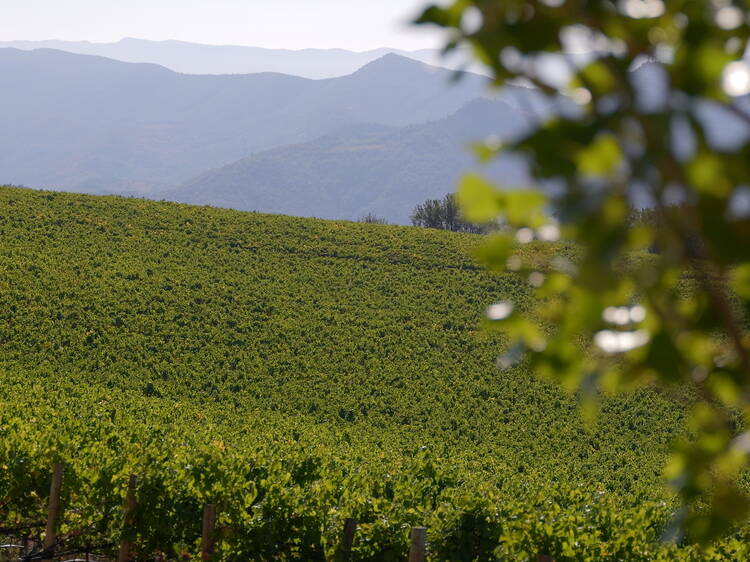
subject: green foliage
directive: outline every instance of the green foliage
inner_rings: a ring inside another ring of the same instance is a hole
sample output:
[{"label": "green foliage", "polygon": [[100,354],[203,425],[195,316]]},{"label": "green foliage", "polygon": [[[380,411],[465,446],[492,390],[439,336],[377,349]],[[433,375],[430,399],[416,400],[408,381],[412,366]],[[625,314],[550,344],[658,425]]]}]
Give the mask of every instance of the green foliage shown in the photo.
[{"label": "green foliage", "polygon": [[[539,305],[537,312],[519,314],[512,301],[499,304],[493,325],[514,340],[506,365],[525,353],[531,369],[543,377],[581,391],[584,411],[594,413],[600,391],[615,391],[653,382],[695,386],[700,397],[691,414],[691,434],[675,448],[667,474],[686,507],[674,518],[675,535],[707,542],[746,517],[750,505],[737,477],[747,468],[750,434],[744,432],[750,412],[750,358],[748,268],[750,264],[750,215],[744,202],[749,198],[750,146],[748,142],[750,66],[745,55],[750,35],[750,13],[745,2],[704,0],[458,0],[426,9],[419,21],[447,29],[447,50],[466,45],[491,72],[498,87],[507,83],[532,85],[554,110],[526,135],[495,150],[522,153],[532,162],[537,180],[552,187],[547,202],[522,208],[510,221],[518,235],[492,240],[480,254],[485,262],[502,271],[506,267],[527,275]],[[511,211],[501,203],[507,193],[470,178],[460,191],[470,217],[508,220]],[[544,263],[529,261],[522,248],[532,240],[555,241],[561,236],[578,247],[575,261],[552,253]],[[724,124],[730,118],[745,128],[731,143],[719,143],[707,127],[706,114]],[[647,195],[654,208],[650,216],[631,225],[631,199],[636,192]],[[554,210],[557,220],[540,221],[540,209]],[[654,252],[647,258],[638,254],[645,248]]]},{"label": "green foliage", "polygon": [[[479,329],[487,301],[513,300],[517,311],[533,311],[533,291],[519,274],[487,272],[468,256],[480,249],[482,237],[434,230],[293,218],[107,197],[94,197],[1,188],[0,203],[0,520],[10,523],[43,520],[51,467],[57,459],[65,462],[63,531],[71,542],[118,543],[122,527],[122,507],[130,473],[139,475],[136,541],[140,553],[164,552],[168,559],[197,556],[202,504],[219,503],[220,559],[322,559],[334,553],[346,516],[359,519],[354,559],[404,559],[410,525],[428,525],[431,560],[529,559],[546,552],[561,560],[709,558],[695,546],[658,543],[676,509],[660,481],[670,442],[686,435],[684,402],[649,389],[601,400],[598,424],[589,427],[580,419],[576,399],[535,378],[524,362],[498,372],[493,361],[507,339]],[[530,243],[520,250],[524,261],[543,264],[554,256],[577,259],[573,246]],[[715,547],[717,560],[747,557],[747,536],[743,530]]]}]

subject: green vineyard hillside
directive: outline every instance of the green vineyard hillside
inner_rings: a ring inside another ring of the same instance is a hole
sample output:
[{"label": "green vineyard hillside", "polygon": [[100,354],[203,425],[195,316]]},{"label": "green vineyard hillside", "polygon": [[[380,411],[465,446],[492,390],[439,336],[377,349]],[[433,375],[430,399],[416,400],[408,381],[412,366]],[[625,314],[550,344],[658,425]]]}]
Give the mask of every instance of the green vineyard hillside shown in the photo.
[{"label": "green vineyard hillside", "polygon": [[[495,364],[505,342],[482,327],[486,305],[507,298],[523,310],[531,306],[527,281],[515,275],[485,272],[470,256],[480,237],[424,229],[295,218],[120,198],[83,196],[3,187],[0,196],[0,520],[10,525],[44,518],[51,465],[65,462],[62,533],[99,544],[118,544],[122,530],[122,510],[129,474],[139,475],[135,544],[145,558],[161,551],[168,560],[197,556],[202,505],[208,501],[219,504],[219,557],[224,560],[327,559],[333,556],[346,516],[359,519],[352,557],[358,560],[404,560],[410,525],[428,526],[429,555],[433,560],[530,559],[545,553],[561,560],[742,556],[746,544],[734,537],[700,556],[690,545],[669,546],[658,541],[669,527],[672,502],[661,476],[670,443],[685,433],[683,403],[651,389],[604,400],[595,425],[583,424],[575,397],[537,379],[523,364],[502,371]],[[531,247],[528,251],[569,251],[564,247]]]}]

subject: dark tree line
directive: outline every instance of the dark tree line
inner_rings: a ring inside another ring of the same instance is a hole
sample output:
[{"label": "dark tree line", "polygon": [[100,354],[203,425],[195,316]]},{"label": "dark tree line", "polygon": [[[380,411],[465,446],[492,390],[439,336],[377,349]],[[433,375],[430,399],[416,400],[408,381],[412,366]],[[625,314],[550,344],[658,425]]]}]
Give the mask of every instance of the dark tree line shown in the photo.
[{"label": "dark tree line", "polygon": [[459,207],[454,194],[451,193],[446,195],[443,199],[430,199],[416,206],[410,218],[414,226],[447,230],[458,232],[481,233],[485,231],[484,227],[467,222],[462,218]]},{"label": "dark tree line", "polygon": [[362,223],[371,224],[376,224],[387,225],[388,221],[384,218],[378,216],[370,212],[370,213],[359,218],[358,222]]}]

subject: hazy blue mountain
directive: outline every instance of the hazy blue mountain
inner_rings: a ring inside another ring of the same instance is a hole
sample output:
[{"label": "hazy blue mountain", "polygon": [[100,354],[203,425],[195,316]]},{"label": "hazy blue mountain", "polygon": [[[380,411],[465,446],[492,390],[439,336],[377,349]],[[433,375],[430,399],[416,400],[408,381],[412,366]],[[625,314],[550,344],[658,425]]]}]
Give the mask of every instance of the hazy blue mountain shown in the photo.
[{"label": "hazy blue mountain", "polygon": [[[412,207],[428,198],[436,198],[454,190],[461,173],[475,166],[474,159],[466,147],[472,141],[494,135],[503,138],[513,137],[528,129],[529,123],[518,110],[507,102],[478,99],[466,105],[450,117],[428,123],[398,128],[369,125],[355,126],[310,142],[263,152],[218,169],[202,174],[173,191],[163,194],[165,198],[181,202],[322,218],[354,219],[371,212],[392,222],[408,223]],[[483,171],[507,186],[528,185],[528,173],[521,159],[506,157]]]},{"label": "hazy blue mountain", "polygon": [[335,77],[351,74],[366,64],[387,54],[393,53],[424,62],[452,68],[459,68],[463,59],[459,55],[446,59],[441,58],[438,50],[421,50],[412,52],[386,48],[377,49],[364,52],[356,52],[340,49],[322,49],[280,50],[241,46],[213,46],[172,40],[164,41],[155,41],[127,38],[113,43],[74,42],[57,40],[39,41],[18,41],[0,42],[0,47],[9,47],[26,50],[49,48],[74,53],[101,56],[125,62],[155,63],[180,73],[193,74],[245,74],[267,72],[275,72],[315,79]]},{"label": "hazy blue mountain", "polygon": [[4,77],[0,95],[0,178],[4,182],[93,193],[149,193],[180,184],[203,171],[230,163],[250,154],[275,147],[308,141],[355,123],[365,122],[396,127],[443,118],[485,92],[486,78],[468,74],[457,84],[450,81],[454,73],[391,54],[370,63],[351,75],[318,81],[274,73],[215,76],[183,75],[153,64],[123,63],[109,59],[50,50],[25,51],[7,48],[0,50],[0,76]]}]

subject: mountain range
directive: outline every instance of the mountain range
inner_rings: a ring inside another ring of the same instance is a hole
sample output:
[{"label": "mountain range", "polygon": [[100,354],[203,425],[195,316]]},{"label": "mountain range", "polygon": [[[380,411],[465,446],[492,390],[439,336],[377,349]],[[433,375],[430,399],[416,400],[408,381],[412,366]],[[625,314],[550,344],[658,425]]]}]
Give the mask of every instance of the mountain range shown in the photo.
[{"label": "mountain range", "polygon": [[0,90],[0,171],[5,182],[88,193],[111,193],[149,195],[176,187],[208,169],[220,167],[259,152],[285,145],[304,143],[359,123],[395,127],[441,119],[459,110],[466,103],[486,95],[486,78],[466,73],[458,83],[451,80],[455,73],[392,54],[379,58],[350,75],[334,79],[314,80],[274,73],[242,75],[183,75],[153,64],[125,63],[104,58],[45,49],[30,51],[0,48],[0,73],[6,86]]},{"label": "mountain range", "polygon": [[427,49],[410,51],[388,48],[383,48],[360,52],[341,49],[313,49],[289,50],[229,45],[216,46],[172,40],[154,41],[131,38],[125,38],[117,42],[102,43],[53,40],[37,41],[12,41],[0,42],[0,48],[6,47],[28,50],[47,48],[78,54],[101,56],[125,62],[158,64],[174,71],[187,74],[247,74],[267,72],[276,72],[314,79],[331,78],[350,74],[367,64],[388,54],[396,54],[430,64],[438,64],[447,68],[460,69],[465,65],[466,58],[460,52],[448,57],[442,56],[439,50]]},{"label": "mountain range", "polygon": [[[278,73],[219,75],[181,74],[155,64],[122,62],[99,56],[75,54],[53,49],[24,50],[0,47],[0,131],[0,182],[84,193],[127,195],[241,209],[338,219],[355,219],[371,212],[391,222],[406,223],[415,205],[453,190],[461,173],[476,165],[466,145],[491,135],[493,143],[517,136],[554,113],[576,108],[562,98],[551,108],[535,90],[513,85],[490,93],[487,77],[464,72],[457,81],[455,72],[389,53],[345,76],[317,80]],[[696,101],[699,118],[708,125],[708,140],[718,151],[745,141],[750,129],[715,103]],[[667,103],[658,65],[644,65],[632,74],[645,114]],[[506,187],[532,184],[525,161],[509,155],[482,171]],[[691,150],[690,136],[675,135],[676,154]],[[736,102],[748,105],[748,97]]]},{"label": "mountain range", "polygon": [[[454,190],[458,180],[463,173],[476,166],[475,159],[467,148],[470,142],[493,135],[511,139],[529,128],[529,121],[507,101],[476,99],[446,118],[422,124],[399,127],[368,125],[354,126],[313,141],[266,151],[220,168],[206,172],[175,189],[161,194],[165,199],[192,204],[205,204],[242,210],[257,210],[290,215],[353,219],[372,213],[389,221],[404,224],[409,222],[409,216],[415,205],[429,198],[438,198]],[[483,173],[507,186],[529,185],[529,172],[521,158],[508,155],[492,163]]]}]

